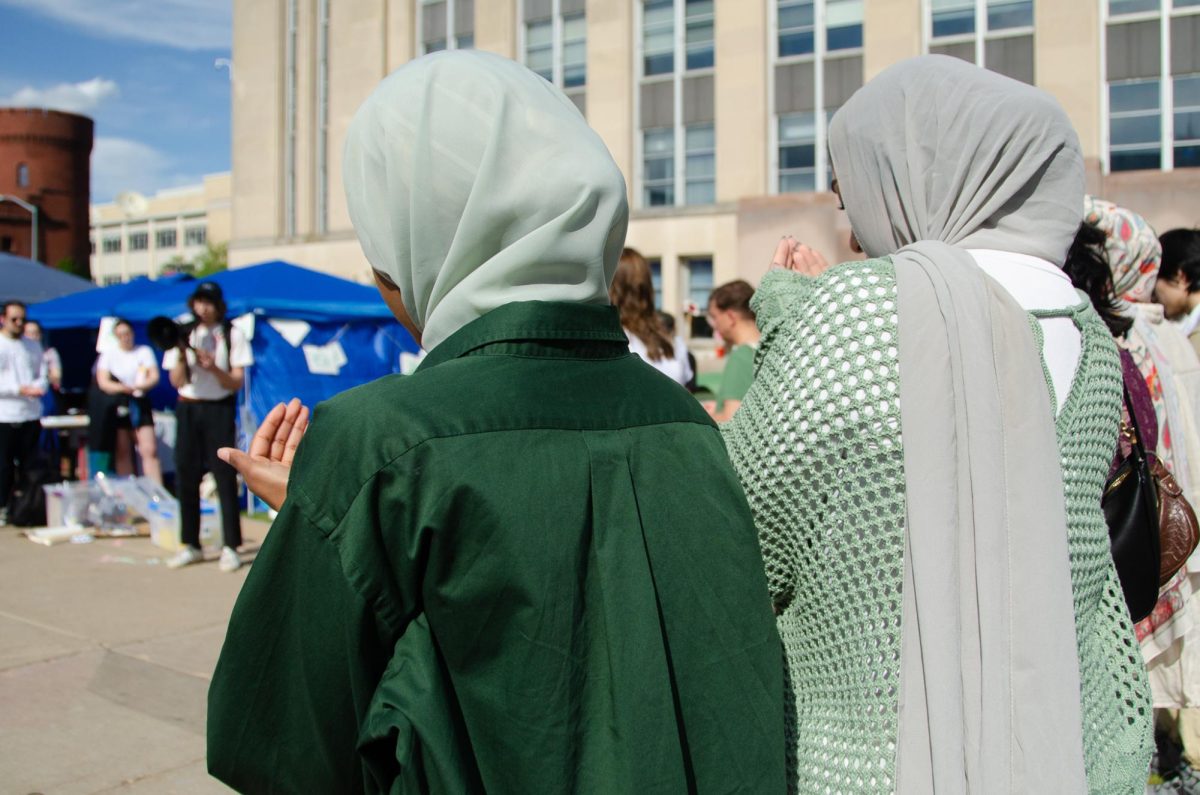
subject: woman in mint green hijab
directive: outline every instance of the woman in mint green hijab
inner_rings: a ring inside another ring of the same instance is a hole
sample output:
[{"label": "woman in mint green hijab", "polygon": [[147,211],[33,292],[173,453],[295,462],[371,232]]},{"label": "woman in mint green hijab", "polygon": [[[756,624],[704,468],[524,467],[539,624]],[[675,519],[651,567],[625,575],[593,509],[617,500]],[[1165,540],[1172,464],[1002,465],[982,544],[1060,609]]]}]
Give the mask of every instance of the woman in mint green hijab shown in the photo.
[{"label": "woman in mint green hijab", "polygon": [[1084,170],[1077,137],[1059,103],[1037,89],[948,57],[928,56],[898,63],[867,83],[836,113],[830,128],[830,153],[853,232],[869,259],[838,265],[813,278],[781,269],[765,277],[753,301],[762,332],[756,378],[738,413],[723,429],[757,520],[792,689],[788,722],[791,787],[798,791],[931,793],[1141,792],[1151,750],[1149,692],[1110,552],[1100,498],[1117,439],[1122,382],[1115,345],[1105,325],[1059,270],[1083,217]]},{"label": "woman in mint green hijab", "polygon": [[753,524],[718,431],[694,399],[632,355],[607,293],[628,220],[623,179],[602,143],[562,92],[521,65],[483,52],[454,52],[420,58],[387,77],[357,112],[348,132],[343,170],[350,215],[387,303],[429,351],[415,375],[380,379],[321,404],[288,469],[288,412],[275,439],[267,432],[249,455],[225,452],[254,486],[283,504],[239,597],[210,692],[208,730],[210,771],[239,790],[297,792],[781,792],[785,789],[781,655]]}]

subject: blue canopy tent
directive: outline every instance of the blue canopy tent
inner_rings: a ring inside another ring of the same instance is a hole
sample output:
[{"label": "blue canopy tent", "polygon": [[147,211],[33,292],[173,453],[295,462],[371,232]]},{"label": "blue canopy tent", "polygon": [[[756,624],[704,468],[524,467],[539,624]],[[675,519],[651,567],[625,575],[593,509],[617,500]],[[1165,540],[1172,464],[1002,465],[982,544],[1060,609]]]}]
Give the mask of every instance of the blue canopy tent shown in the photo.
[{"label": "blue canopy tent", "polygon": [[97,328],[104,317],[119,316],[119,308],[124,302],[140,298],[151,298],[162,293],[170,286],[192,281],[192,276],[178,274],[154,280],[140,276],[128,282],[97,288],[87,292],[68,295],[39,303],[31,311],[46,330],[88,328]]},{"label": "blue canopy tent", "polygon": [[[39,322],[46,333],[46,343],[58,350],[63,361],[64,388],[68,390],[86,389],[90,381],[98,328],[105,317],[120,316],[119,308],[124,301],[157,295],[173,285],[191,281],[192,277],[182,274],[178,274],[154,280],[141,276],[128,282],[102,287],[41,302],[29,307],[29,317]],[[152,392],[152,399],[157,407],[174,404],[174,390],[167,384],[161,385]],[[148,343],[144,322],[132,322],[138,343]]]},{"label": "blue canopy tent", "polygon": [[43,301],[61,296],[95,289],[95,285],[89,281],[44,265],[36,261],[6,253],[0,253],[0,302],[14,300],[28,304]]},{"label": "blue canopy tent", "polygon": [[[276,403],[297,397],[310,406],[354,386],[400,370],[400,354],[417,352],[418,346],[394,318],[375,289],[279,260],[227,271],[205,279],[221,285],[231,318],[249,314],[254,316],[252,343],[255,362],[248,376],[245,394],[250,417],[243,416],[243,432],[250,431]],[[196,285],[181,282],[154,293],[131,297],[118,303],[117,312],[137,325],[160,315],[177,317],[188,312],[187,301]]]},{"label": "blue canopy tent", "polygon": [[[281,261],[221,272],[204,280],[221,284],[231,318],[252,315],[252,348],[255,360],[248,373],[242,396],[241,433],[249,435],[274,404],[298,397],[309,407],[340,392],[379,377],[400,371],[401,353],[415,354],[420,348],[394,318],[375,289]],[[120,316],[130,321],[140,342],[150,319],[160,315],[179,318],[188,312],[187,302],[197,284],[188,277],[156,280],[139,279],[72,298],[46,302],[30,308],[30,315],[42,320],[55,336],[80,329],[90,333],[89,342],[82,347],[94,357],[95,330],[104,316]],[[174,403],[169,384],[165,405]]]}]

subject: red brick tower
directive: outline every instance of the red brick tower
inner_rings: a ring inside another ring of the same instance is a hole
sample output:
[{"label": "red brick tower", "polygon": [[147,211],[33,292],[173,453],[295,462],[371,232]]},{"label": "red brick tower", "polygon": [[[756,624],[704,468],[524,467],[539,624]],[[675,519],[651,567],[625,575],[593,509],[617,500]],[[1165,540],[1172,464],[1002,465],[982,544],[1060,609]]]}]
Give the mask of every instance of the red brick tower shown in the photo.
[{"label": "red brick tower", "polygon": [[[38,260],[54,267],[67,258],[74,260],[76,273],[86,274],[90,260],[89,241],[90,154],[92,150],[94,125],[92,119],[71,113],[31,108],[0,108],[0,195],[13,196],[38,208]],[[0,250],[26,257],[33,254],[31,213],[17,203],[0,199]]]}]

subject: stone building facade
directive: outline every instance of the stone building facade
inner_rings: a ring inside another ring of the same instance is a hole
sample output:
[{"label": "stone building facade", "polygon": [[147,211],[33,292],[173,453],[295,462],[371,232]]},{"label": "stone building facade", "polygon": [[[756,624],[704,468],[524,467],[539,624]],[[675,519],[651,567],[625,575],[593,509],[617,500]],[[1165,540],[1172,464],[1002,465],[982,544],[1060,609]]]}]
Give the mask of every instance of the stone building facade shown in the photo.
[{"label": "stone building facade", "polygon": [[[1200,223],[1200,5],[1194,0],[483,0],[387,0],[335,3],[330,0],[269,0],[234,5],[232,265],[282,258],[362,280],[369,274],[350,225],[341,184],[341,154],[346,128],[356,108],[382,77],[416,56],[443,48],[476,47],[517,59],[565,90],[600,134],[627,178],[631,211],[628,241],[652,260],[663,308],[679,316],[690,301],[702,304],[712,286],[740,277],[757,282],[781,234],[791,233],[832,257],[848,257],[848,223],[829,191],[828,118],[859,85],[894,62],[923,53],[951,54],[1051,91],[1062,102],[1082,140],[1090,191],[1138,209],[1160,230]],[[706,334],[702,321],[692,323],[696,335]]]}]

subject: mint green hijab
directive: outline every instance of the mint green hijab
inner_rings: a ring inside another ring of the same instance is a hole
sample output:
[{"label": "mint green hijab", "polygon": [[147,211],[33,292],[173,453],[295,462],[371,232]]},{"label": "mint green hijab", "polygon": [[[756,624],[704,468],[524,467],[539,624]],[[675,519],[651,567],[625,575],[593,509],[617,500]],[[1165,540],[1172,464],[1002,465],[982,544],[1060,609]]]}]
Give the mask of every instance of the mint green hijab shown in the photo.
[{"label": "mint green hijab", "polygon": [[628,214],[624,179],[605,146],[565,94],[523,66],[496,55],[475,51],[441,52],[416,59],[385,78],[357,111],[346,136],[343,172],[350,217],[368,261],[398,286],[406,309],[421,331],[423,345],[430,350],[464,325],[506,303],[531,300],[608,304],[608,290],[625,237]]}]

